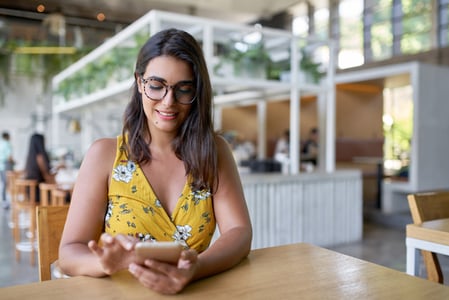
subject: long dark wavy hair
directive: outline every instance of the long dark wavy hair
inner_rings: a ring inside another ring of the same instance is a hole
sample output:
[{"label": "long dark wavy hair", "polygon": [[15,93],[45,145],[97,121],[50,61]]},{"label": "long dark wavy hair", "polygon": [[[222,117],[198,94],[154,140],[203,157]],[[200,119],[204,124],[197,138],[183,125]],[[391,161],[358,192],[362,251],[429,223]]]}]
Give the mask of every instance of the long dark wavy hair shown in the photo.
[{"label": "long dark wavy hair", "polygon": [[177,157],[184,162],[186,173],[191,175],[193,180],[192,184],[194,189],[209,189],[214,190],[217,184],[218,176],[216,146],[212,118],[212,90],[208,70],[201,47],[193,37],[185,31],[174,29],[168,29],[159,32],[151,37],[142,47],[138,55],[134,73],[135,79],[132,90],[132,95],[124,114],[124,124],[122,132],[124,147],[130,159],[139,163],[151,162],[152,156],[148,144],[152,139],[143,108],[142,96],[138,89],[137,81],[145,72],[148,64],[153,58],[165,55],[174,57],[186,62],[191,66],[194,76],[194,80],[196,87],[196,100],[191,104],[191,109],[187,118],[179,129],[175,138],[172,142],[172,146]]},{"label": "long dark wavy hair", "polygon": [[48,172],[50,169],[50,161],[47,152],[45,148],[45,140],[44,135],[38,133],[34,133],[30,139],[29,148],[26,161],[25,170],[26,173],[25,178],[30,179],[35,179],[39,182],[45,181],[43,174],[41,172],[37,162],[37,156],[42,155]]}]

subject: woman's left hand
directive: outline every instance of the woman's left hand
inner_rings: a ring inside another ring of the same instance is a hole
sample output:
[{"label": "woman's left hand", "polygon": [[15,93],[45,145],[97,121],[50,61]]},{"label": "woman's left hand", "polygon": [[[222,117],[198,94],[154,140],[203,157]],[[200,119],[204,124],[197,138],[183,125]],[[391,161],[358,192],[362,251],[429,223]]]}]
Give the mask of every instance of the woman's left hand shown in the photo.
[{"label": "woman's left hand", "polygon": [[177,266],[154,260],[146,259],[143,266],[132,262],[129,266],[129,270],[139,281],[143,286],[162,294],[175,294],[181,291],[188,283],[192,281],[198,266],[198,253],[194,250],[191,249],[182,251],[180,258],[179,258]]}]

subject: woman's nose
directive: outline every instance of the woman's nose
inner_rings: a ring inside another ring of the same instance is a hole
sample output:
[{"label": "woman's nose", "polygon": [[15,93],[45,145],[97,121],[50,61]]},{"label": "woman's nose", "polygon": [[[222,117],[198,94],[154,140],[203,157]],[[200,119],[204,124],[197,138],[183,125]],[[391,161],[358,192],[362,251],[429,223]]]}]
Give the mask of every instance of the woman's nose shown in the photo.
[{"label": "woman's nose", "polygon": [[167,88],[167,92],[165,96],[162,100],[164,103],[164,104],[168,106],[174,104],[176,102],[174,90],[173,88]]}]

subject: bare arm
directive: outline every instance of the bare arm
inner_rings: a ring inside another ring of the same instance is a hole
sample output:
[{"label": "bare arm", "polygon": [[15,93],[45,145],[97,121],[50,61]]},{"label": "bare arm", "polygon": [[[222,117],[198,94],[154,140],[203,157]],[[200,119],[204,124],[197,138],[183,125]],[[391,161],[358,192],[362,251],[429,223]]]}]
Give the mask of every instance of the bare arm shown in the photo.
[{"label": "bare arm", "polygon": [[233,156],[227,143],[223,138],[219,137],[217,141],[219,173],[219,186],[217,191],[214,195],[214,211],[220,233],[220,237],[205,251],[198,256],[198,267],[193,279],[196,279],[215,274],[228,269],[234,266],[247,256],[251,248],[252,234],[252,227],[240,179]]},{"label": "bare arm", "polygon": [[43,175],[45,182],[50,183],[55,183],[55,179],[54,175],[50,174],[49,166],[46,161],[43,155],[42,154],[38,154],[36,158],[37,164],[42,175]]},{"label": "bare arm", "polygon": [[79,171],[74,189],[69,211],[66,222],[59,250],[59,264],[64,273],[70,275],[79,275],[102,276],[107,274],[103,268],[97,256],[89,249],[88,244],[91,240],[98,241],[103,230],[104,226],[104,219],[107,207],[108,183],[116,150],[116,139],[103,139],[95,142],[86,154]]}]

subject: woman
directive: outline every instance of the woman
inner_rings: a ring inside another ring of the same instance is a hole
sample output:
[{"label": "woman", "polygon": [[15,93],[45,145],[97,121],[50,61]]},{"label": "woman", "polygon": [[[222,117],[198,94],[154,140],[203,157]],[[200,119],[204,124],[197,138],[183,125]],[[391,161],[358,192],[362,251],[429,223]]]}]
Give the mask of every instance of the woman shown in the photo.
[{"label": "woman", "polygon": [[[45,146],[45,137],[41,134],[36,133],[31,136],[30,141],[25,168],[25,179],[33,179],[37,180],[38,184],[43,182],[50,183],[55,183],[55,174],[51,172],[51,167],[50,162]],[[40,198],[39,188],[37,186],[36,191],[36,201],[39,202]]]},{"label": "woman", "polygon": [[[95,142],[85,156],[77,178],[60,247],[59,263],[62,271],[68,275],[106,276],[126,268],[145,286],[160,293],[173,294],[182,290],[189,282],[227,270],[241,261],[250,251],[252,230],[240,180],[230,148],[223,138],[214,134],[211,117],[212,91],[205,61],[200,47],[193,37],[184,31],[170,29],[158,33],[149,39],[140,51],[137,59],[132,97],[125,111],[123,131],[117,139],[102,139]],[[146,260],[143,265],[137,264],[134,252],[135,242],[144,240],[159,241],[177,241],[185,247],[176,266],[154,260]],[[217,223],[221,236],[209,247]]]}]

